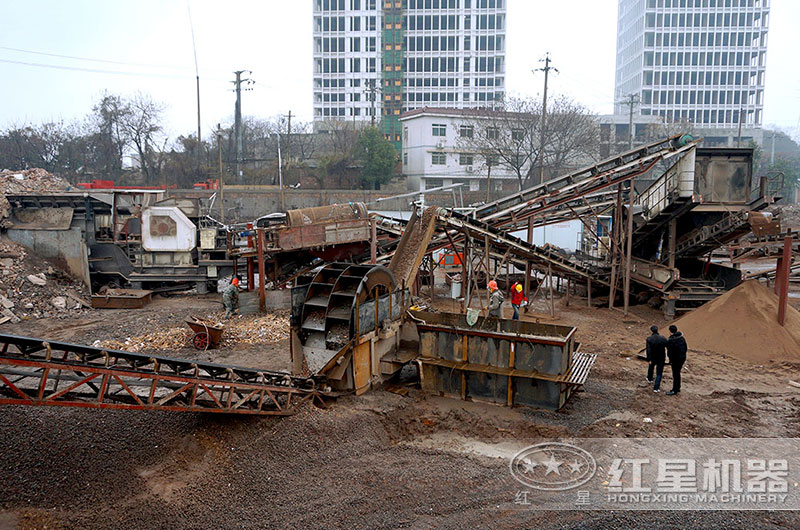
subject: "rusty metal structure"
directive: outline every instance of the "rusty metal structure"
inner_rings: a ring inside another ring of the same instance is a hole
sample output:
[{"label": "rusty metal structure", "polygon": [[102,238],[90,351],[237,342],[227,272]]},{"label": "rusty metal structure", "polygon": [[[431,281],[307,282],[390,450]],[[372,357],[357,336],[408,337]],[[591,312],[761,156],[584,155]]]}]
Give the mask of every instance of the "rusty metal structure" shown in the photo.
[{"label": "rusty metal structure", "polygon": [[281,215],[273,214],[248,225],[244,230],[233,230],[228,241],[228,256],[233,260],[234,274],[238,274],[241,268],[245,270],[248,289],[255,289],[254,275],[263,268],[263,274],[277,289],[290,283],[297,277],[325,263],[351,260],[354,256],[367,255],[375,239],[375,220],[370,218],[366,206],[362,203],[348,203],[302,209],[290,210]]},{"label": "rusty metal structure", "polygon": [[216,281],[232,265],[226,257],[225,232],[220,225],[205,214],[198,199],[164,198],[164,191],[141,189],[93,190],[8,194],[7,198],[11,207],[8,237],[41,255],[62,264],[67,272],[96,291],[107,284],[138,289],[180,284],[196,286],[200,293],[206,292],[207,285]]},{"label": "rusty metal structure", "polygon": [[472,326],[463,314],[419,312],[411,314],[419,334],[419,343],[422,387],[426,392],[462,399],[469,399],[511,406],[518,405],[557,410],[563,407],[577,388],[584,384],[597,356],[578,352],[575,339],[576,327],[480,317]]},{"label": "rusty metal structure", "polygon": [[303,403],[322,399],[317,379],[305,377],[293,377],[285,373],[252,369],[84,346],[5,334],[0,334],[0,405],[59,406],[102,409],[151,410],[261,415],[290,415]]},{"label": "rusty metal structure", "polygon": [[[627,313],[633,282],[641,289],[661,294],[667,317],[717,297],[741,281],[740,270],[707,262],[711,252],[748,234],[755,226],[765,230],[771,223],[760,211],[774,201],[764,179],[754,186],[752,149],[700,149],[701,139],[678,135],[641,146],[587,167],[478,207],[471,215],[443,208],[436,211],[437,227],[427,252],[449,249],[464,257],[461,275],[465,291],[462,309],[468,307],[480,286],[475,278],[499,277],[505,264],[524,271],[525,292],[529,292],[534,271],[552,278],[562,278],[571,284],[584,283],[590,300],[593,288],[609,290],[609,305],[613,307],[619,290]],[[578,218],[601,250],[592,255],[581,252],[571,253],[532,244],[534,228]],[[598,238],[596,231],[602,216],[610,217],[612,228],[608,236]],[[509,234],[527,228],[527,240]],[[649,185],[638,189],[635,184],[646,177]]]}]

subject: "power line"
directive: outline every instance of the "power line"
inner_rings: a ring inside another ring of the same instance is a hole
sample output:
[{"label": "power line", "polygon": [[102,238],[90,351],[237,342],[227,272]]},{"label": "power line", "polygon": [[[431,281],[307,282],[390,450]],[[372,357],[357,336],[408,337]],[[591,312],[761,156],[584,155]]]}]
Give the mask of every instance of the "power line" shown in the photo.
[{"label": "power line", "polygon": [[0,50],[4,50],[31,54],[76,60],[101,63],[131,66],[136,66],[158,68],[180,69],[184,69],[186,68],[175,66],[143,63],[129,62],[111,60],[97,59],[75,56],[51,53],[24,49],[4,46],[0,46]]},{"label": "power line", "polygon": [[[155,73],[137,72],[97,69],[73,66],[58,65],[23,61],[19,61],[8,59],[0,59],[0,63],[4,63],[43,68],[55,69],[69,71],[78,71],[92,73],[106,74],[126,76],[148,77],[155,78],[190,79],[194,77],[190,75],[159,74]],[[208,78],[211,80],[222,81],[220,78]]]}]

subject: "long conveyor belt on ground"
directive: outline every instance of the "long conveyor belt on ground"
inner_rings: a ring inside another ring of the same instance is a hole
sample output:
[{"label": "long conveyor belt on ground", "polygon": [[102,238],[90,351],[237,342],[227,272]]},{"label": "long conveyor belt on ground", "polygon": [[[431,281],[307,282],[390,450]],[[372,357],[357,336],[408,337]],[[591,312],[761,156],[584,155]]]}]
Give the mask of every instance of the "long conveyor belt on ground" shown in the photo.
[{"label": "long conveyor belt on ground", "polygon": [[261,415],[290,415],[302,404],[322,397],[314,378],[295,377],[283,372],[257,370],[204,362],[135,353],[6,334],[0,334],[0,404],[79,407],[84,408],[156,410]]}]

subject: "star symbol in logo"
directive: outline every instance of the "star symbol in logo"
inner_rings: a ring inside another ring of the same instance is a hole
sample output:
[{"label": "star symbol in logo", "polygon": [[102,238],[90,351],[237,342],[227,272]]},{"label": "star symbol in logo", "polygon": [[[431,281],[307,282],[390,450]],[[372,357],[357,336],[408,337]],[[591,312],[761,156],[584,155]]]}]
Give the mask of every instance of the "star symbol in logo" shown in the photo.
[{"label": "star symbol in logo", "polygon": [[540,462],[548,468],[545,473],[545,477],[551,473],[554,472],[558,475],[560,475],[559,467],[563,463],[554,459],[554,457],[551,453],[549,460],[544,461]]},{"label": "star symbol in logo", "polygon": [[582,466],[583,465],[576,460],[569,466],[569,468],[572,473],[579,473],[581,470]]},{"label": "star symbol in logo", "polygon": [[521,464],[524,471],[525,472],[529,473],[534,471],[534,470],[538,465],[536,462],[531,460],[527,458],[525,458],[522,462]]}]

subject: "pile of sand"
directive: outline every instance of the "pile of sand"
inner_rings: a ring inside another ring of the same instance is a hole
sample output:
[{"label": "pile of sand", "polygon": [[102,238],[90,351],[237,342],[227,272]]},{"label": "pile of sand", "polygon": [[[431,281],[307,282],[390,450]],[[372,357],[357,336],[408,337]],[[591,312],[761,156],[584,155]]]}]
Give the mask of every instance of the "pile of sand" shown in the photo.
[{"label": "pile of sand", "polygon": [[750,362],[763,363],[770,361],[800,361],[800,312],[789,305],[787,305],[785,327],[777,322],[778,295],[754,279],[744,283],[720,297],[693,311],[676,322],[678,329],[684,333],[690,349],[720,353]]}]

